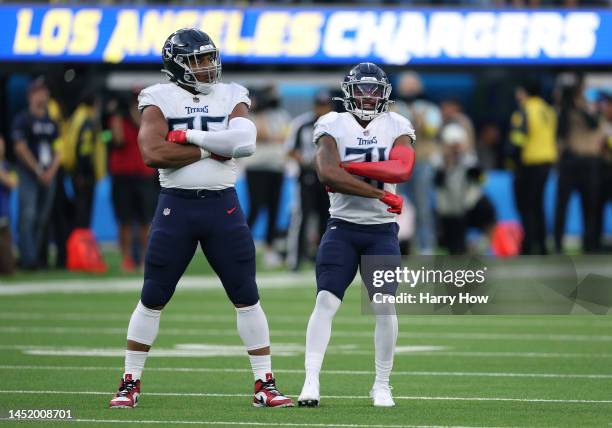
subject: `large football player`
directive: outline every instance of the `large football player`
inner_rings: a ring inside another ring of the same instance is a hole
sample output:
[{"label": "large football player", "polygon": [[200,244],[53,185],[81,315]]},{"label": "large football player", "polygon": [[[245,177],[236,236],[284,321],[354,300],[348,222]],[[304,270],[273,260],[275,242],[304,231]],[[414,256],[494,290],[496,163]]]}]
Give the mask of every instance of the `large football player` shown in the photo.
[{"label": "large football player", "polygon": [[[330,219],[318,250],[316,264],[317,295],[315,306],[307,326],[305,359],[306,379],[297,403],[301,406],[315,407],[320,403],[319,374],[330,337],[333,318],[348,287],[354,279],[362,255],[400,255],[396,217],[402,210],[403,199],[395,193],[396,183],[408,181],[414,162],[415,132],[410,122],[402,116],[388,111],[391,86],[384,71],[373,63],[361,63],[351,69],[341,85],[346,113],[331,112],[321,117],[315,125],[313,140],[317,146],[316,167],[319,178],[330,190]],[[389,383],[398,331],[396,312],[379,311],[375,308],[376,320],[375,335],[375,381],[370,393],[374,406],[389,407],[394,405]]]},{"label": "large football player", "polygon": [[260,305],[255,276],[255,247],[234,187],[236,179],[236,158],[250,156],[255,151],[256,129],[248,117],[250,102],[247,90],[236,83],[220,83],[221,63],[218,49],[208,35],[196,29],[182,29],[170,35],[163,46],[163,70],[172,83],[154,85],[143,90],[139,97],[139,108],[143,114],[138,139],[143,159],[148,166],[158,168],[162,187],[150,232],[145,261],[144,283],[139,301],[128,325],[124,373],[117,393],[110,403],[111,408],[131,408],[138,404],[141,385],[140,380],[149,350],[157,335],[161,312],[172,296],[178,281],[190,262],[199,244],[210,265],[218,275],[229,298],[236,309],[238,331],[249,356],[255,380],[253,405],[257,407],[291,407],[294,403],[277,390],[271,368],[269,329],[266,317]]}]

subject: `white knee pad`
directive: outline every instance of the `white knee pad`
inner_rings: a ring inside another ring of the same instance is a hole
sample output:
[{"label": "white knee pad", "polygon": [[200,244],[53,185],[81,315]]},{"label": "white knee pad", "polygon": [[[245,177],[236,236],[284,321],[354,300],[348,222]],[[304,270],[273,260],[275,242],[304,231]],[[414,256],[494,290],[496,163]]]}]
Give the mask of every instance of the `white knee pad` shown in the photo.
[{"label": "white knee pad", "polygon": [[332,318],[334,317],[337,311],[340,306],[342,301],[336,296],[332,293],[325,290],[321,290],[317,295],[315,309],[319,316],[324,316]]},{"label": "white knee pad", "polygon": [[127,339],[139,343],[146,345],[152,345],[158,333],[161,311],[147,308],[139,301],[133,313],[128,326]]},{"label": "white knee pad", "polygon": [[266,316],[261,306],[259,300],[255,305],[244,307],[236,307],[237,317],[237,326],[238,332],[247,350],[248,351],[263,348],[270,346],[269,328]]}]

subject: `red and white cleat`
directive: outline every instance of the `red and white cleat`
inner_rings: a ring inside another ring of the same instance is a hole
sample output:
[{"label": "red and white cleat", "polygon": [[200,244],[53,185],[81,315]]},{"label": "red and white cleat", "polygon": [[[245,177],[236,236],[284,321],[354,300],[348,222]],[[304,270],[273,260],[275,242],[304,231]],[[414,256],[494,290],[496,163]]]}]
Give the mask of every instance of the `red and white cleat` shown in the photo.
[{"label": "red and white cleat", "polygon": [[125,374],[125,377],[121,379],[118,390],[114,398],[109,403],[110,408],[132,408],[138,405],[140,394],[140,380],[133,380],[131,374]]},{"label": "red and white cleat", "polygon": [[277,388],[275,384],[275,380],[271,373],[267,373],[265,382],[262,380],[256,380],[254,387],[254,392],[253,407],[293,407],[294,405],[293,401],[289,398],[283,395]]}]

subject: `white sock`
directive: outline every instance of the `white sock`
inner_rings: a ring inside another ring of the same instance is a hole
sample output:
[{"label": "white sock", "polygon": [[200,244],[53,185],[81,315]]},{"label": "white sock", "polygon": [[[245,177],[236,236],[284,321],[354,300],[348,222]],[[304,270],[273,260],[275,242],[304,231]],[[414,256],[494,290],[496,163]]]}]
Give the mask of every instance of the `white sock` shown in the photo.
[{"label": "white sock", "polygon": [[260,380],[266,381],[266,374],[272,373],[271,364],[271,355],[249,355],[251,365],[255,381]]},{"label": "white sock", "polygon": [[125,355],[125,366],[124,379],[126,374],[131,374],[133,380],[137,380],[141,378],[148,352],[138,351],[134,351],[126,350]]},{"label": "white sock", "polygon": [[[139,301],[131,317],[128,328],[127,335],[127,339],[145,345],[152,345],[158,333],[161,311],[147,308]],[[140,379],[148,353],[148,352],[126,350],[125,359],[125,373],[132,375],[133,379]]]},{"label": "white sock", "polygon": [[309,320],[306,335],[305,369],[307,379],[318,380],[324,356],[330,339],[333,319],[342,301],[328,291],[323,290],[318,293],[315,306]]},{"label": "white sock", "polygon": [[393,364],[394,355],[398,332],[398,323],[396,315],[376,315],[375,340],[375,368],[376,372],[375,383],[389,385],[389,379]]},{"label": "white sock", "polygon": [[[256,350],[270,346],[269,329],[266,316],[259,302],[254,305],[246,307],[236,308],[237,316],[237,327],[239,335],[248,351]],[[272,373],[271,366],[271,359],[270,355],[249,355],[255,380],[259,379],[266,380],[266,373]]]}]

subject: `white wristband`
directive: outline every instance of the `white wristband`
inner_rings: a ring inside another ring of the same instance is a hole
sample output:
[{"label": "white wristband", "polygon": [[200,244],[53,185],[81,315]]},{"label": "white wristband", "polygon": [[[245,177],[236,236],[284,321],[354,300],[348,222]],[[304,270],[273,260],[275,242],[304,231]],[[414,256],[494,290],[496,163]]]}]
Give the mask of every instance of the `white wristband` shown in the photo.
[{"label": "white wristband", "polygon": [[201,158],[200,157],[201,161],[203,159],[209,158],[211,155],[212,154],[208,151],[202,148],[200,148]]}]

